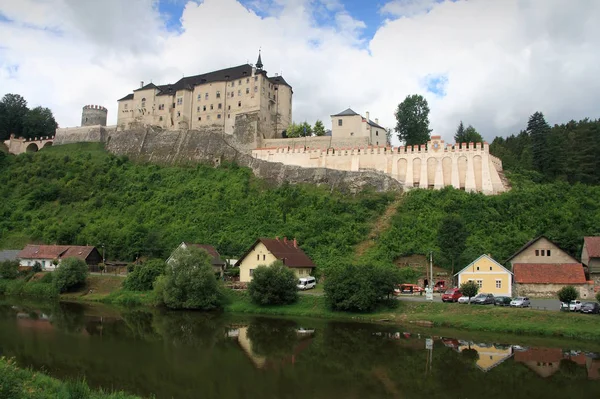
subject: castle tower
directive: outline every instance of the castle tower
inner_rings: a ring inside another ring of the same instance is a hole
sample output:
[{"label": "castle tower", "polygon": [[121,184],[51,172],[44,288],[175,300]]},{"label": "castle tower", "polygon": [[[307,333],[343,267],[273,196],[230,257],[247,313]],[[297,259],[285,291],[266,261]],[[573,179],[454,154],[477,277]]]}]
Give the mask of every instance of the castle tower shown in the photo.
[{"label": "castle tower", "polygon": [[107,126],[107,110],[105,107],[97,105],[87,105],[83,107],[82,114],[81,126],[96,126],[94,125]]}]

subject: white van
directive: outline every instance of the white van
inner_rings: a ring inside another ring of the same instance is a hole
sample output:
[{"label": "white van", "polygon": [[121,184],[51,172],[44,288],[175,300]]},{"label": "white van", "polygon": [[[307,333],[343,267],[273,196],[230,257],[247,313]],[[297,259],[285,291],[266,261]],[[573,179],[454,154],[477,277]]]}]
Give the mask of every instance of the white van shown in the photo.
[{"label": "white van", "polygon": [[314,288],[316,285],[316,280],[314,277],[310,276],[308,277],[300,278],[298,282],[297,288],[301,290],[304,290]]}]

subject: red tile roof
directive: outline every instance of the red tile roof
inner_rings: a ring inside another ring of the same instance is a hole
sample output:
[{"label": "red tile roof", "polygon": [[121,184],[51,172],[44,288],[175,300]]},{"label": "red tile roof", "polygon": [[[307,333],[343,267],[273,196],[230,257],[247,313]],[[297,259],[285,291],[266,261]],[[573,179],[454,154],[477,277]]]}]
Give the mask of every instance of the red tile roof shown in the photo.
[{"label": "red tile roof", "polygon": [[599,258],[600,256],[600,236],[593,236],[591,237],[584,237],[584,244],[587,250],[589,258]]},{"label": "red tile roof", "polygon": [[533,264],[517,263],[513,267],[515,283],[528,284],[585,284],[586,282],[583,266],[579,263],[563,264]]},{"label": "red tile roof", "polygon": [[313,268],[317,266],[312,261],[302,250],[297,244],[296,240],[288,240],[285,238],[281,239],[259,238],[238,261],[235,265],[239,265],[243,259],[247,256],[258,243],[262,242],[270,253],[289,267],[300,267]]},{"label": "red tile roof", "polygon": [[85,260],[96,247],[90,246],[77,246],[55,245],[27,245],[21,252],[20,250],[18,257],[22,259],[57,259],[69,257],[76,257]]}]

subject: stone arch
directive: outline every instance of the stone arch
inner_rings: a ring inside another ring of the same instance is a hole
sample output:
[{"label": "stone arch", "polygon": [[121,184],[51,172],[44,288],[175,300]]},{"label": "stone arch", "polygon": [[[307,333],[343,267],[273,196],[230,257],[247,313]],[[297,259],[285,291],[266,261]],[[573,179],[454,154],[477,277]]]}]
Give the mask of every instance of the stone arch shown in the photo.
[{"label": "stone arch", "polygon": [[418,187],[420,182],[421,170],[421,159],[419,158],[414,158],[413,161],[413,183],[415,187]]},{"label": "stone arch", "polygon": [[427,159],[427,178],[428,188],[434,188],[435,180],[435,176],[437,169],[438,158],[431,157]]},{"label": "stone arch", "polygon": [[481,193],[482,189],[482,157],[476,154],[473,158],[473,163],[475,182],[476,191]]},{"label": "stone arch", "polygon": [[43,146],[43,148],[50,147],[54,144],[53,143],[52,141],[50,141],[46,142]]},{"label": "stone arch", "polygon": [[458,166],[459,184],[459,188],[464,190],[465,188],[467,169],[467,158],[464,156],[460,156],[458,159]]},{"label": "stone arch", "polygon": [[406,159],[402,158],[398,160],[397,165],[397,176],[398,180],[404,182],[406,181],[407,161]]},{"label": "stone arch", "polygon": [[38,145],[34,143],[30,143],[26,148],[26,152],[28,153],[37,152],[39,149]]},{"label": "stone arch", "polygon": [[442,162],[443,178],[444,186],[447,187],[452,185],[452,159],[449,157],[443,157]]}]

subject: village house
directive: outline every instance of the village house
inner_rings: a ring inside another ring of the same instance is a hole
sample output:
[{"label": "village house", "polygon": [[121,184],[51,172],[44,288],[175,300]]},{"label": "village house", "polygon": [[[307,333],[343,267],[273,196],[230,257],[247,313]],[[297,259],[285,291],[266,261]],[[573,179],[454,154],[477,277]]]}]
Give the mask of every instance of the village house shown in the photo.
[{"label": "village house", "polygon": [[472,350],[476,351],[478,355],[475,364],[481,371],[486,372],[497,366],[506,360],[513,356],[513,350],[511,345],[501,345],[495,344],[493,345],[479,344],[472,342],[459,341],[459,345],[455,350],[460,353],[466,350]]},{"label": "village house", "polygon": [[456,274],[458,278],[458,286],[468,281],[474,281],[479,288],[479,292],[484,293],[490,293],[496,296],[512,296],[512,272],[511,272],[488,255],[484,254]]},{"label": "village house", "polygon": [[585,276],[583,267],[581,263],[567,263],[551,264],[529,263],[517,263],[513,265],[514,281],[514,290],[516,295],[533,297],[538,296],[556,296],[559,290],[565,286],[570,285],[577,289],[580,298],[584,299],[593,297],[593,284],[588,284]]},{"label": "village house", "polygon": [[170,264],[173,260],[174,253],[179,249],[186,250],[191,247],[198,248],[206,251],[209,255],[211,259],[211,264],[215,273],[221,276],[223,275],[226,263],[221,257],[219,253],[213,246],[204,244],[200,244],[188,243],[182,242],[166,261],[167,264]]},{"label": "village house", "polygon": [[587,267],[587,271],[589,275],[589,279],[593,281],[596,286],[600,286],[600,236],[593,236],[591,237],[584,237],[584,242],[581,255],[581,262]]},{"label": "village house", "polygon": [[384,146],[388,145],[387,140],[386,129],[379,125],[378,118],[374,121],[370,120],[370,114],[366,111],[366,118],[349,108],[346,110],[331,116],[332,120],[332,137],[337,139],[344,138],[346,139],[364,137],[368,138],[368,144],[374,146]]},{"label": "village house", "polygon": [[503,263],[510,263],[514,271],[514,265],[518,263],[523,264],[556,264],[579,263],[575,258],[564,251],[554,243],[544,236],[539,236],[528,242]]},{"label": "village house", "polygon": [[23,250],[19,252],[18,257],[20,260],[20,266],[25,267],[30,267],[34,266],[36,262],[40,264],[43,270],[50,271],[54,270],[64,258],[74,257],[85,261],[88,266],[96,266],[102,262],[102,257],[96,248],[92,246],[47,245],[27,245]]},{"label": "village house", "polygon": [[285,237],[281,239],[277,236],[275,239],[265,238],[259,238],[238,261],[236,264],[240,270],[240,282],[250,282],[252,279],[253,272],[258,266],[263,265],[267,266],[279,260],[286,266],[293,270],[297,277],[305,277],[310,275],[312,271],[316,266],[312,261],[302,250],[299,246],[296,239],[289,240]]}]

